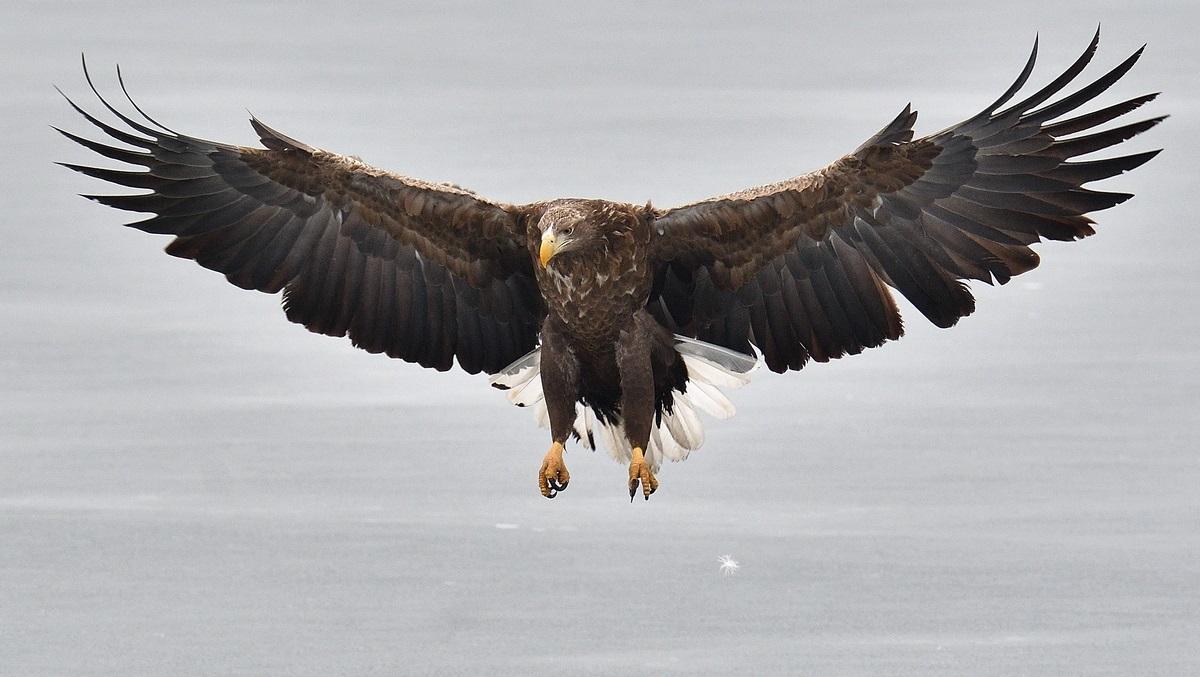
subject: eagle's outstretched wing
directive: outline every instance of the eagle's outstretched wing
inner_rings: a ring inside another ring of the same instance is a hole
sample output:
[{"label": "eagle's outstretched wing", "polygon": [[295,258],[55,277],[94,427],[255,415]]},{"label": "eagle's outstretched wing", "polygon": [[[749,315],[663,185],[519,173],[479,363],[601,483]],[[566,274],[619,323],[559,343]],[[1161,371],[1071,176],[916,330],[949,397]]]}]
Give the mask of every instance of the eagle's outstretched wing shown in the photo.
[{"label": "eagle's outstretched wing", "polygon": [[1037,43],[1017,81],[994,103],[965,122],[922,139],[911,141],[916,114],[907,107],[895,120],[851,154],[815,173],[658,213],[651,255],[659,270],[650,310],[677,332],[746,352],[755,344],[772,370],[800,369],[810,358],[820,361],[856,353],[902,335],[902,322],[887,286],[897,289],[937,326],[949,327],[974,310],[974,299],[961,279],[1002,282],[1039,264],[1029,245],[1043,238],[1070,240],[1093,234],[1087,212],[1108,208],[1131,196],[1080,188],[1085,183],[1117,175],[1150,160],[1157,151],[1082,162],[1068,162],[1071,158],[1113,146],[1159,123],[1161,117],[1076,136],[1142,106],[1156,95],[1145,95],[1067,120],[1059,119],[1102,93],[1133,66],[1141,50],[1085,88],[1037,109],[1079,74],[1097,50],[1099,31],[1083,55],[1057,79],[1022,101],[999,111],[1026,82],[1035,61]]},{"label": "eagle's outstretched wing", "polygon": [[173,132],[141,113],[153,127],[138,122],[109,104],[92,88],[103,104],[132,130],[114,128],[68,100],[78,112],[110,137],[137,150],[105,145],[59,129],[69,138],[105,157],[148,169],[130,172],[68,164],[69,168],[119,185],[153,191],[136,195],[86,197],[117,208],[156,214],[131,226],[148,232],[175,235],[166,251],[222,273],[236,286],[272,293],[282,291],[287,318],[317,333],[350,337],[358,347],[445,371],[456,357],[465,371],[494,373],[535,347],[542,310],[518,208],[489,202],[455,186],[431,183],[378,170],[353,159],[307,146],[251,120],[265,148],[247,148],[204,140]]}]

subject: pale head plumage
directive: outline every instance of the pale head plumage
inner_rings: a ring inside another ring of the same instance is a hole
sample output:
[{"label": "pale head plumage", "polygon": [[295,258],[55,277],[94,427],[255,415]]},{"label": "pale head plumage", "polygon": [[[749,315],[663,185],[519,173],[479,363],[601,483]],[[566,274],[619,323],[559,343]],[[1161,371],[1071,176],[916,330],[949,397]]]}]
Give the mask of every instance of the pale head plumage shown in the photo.
[{"label": "pale head plumage", "polygon": [[543,266],[548,266],[552,260],[563,255],[593,249],[604,245],[604,236],[596,219],[597,211],[588,204],[581,201],[565,201],[548,207],[536,225],[541,232],[541,241],[539,251],[539,257]]}]

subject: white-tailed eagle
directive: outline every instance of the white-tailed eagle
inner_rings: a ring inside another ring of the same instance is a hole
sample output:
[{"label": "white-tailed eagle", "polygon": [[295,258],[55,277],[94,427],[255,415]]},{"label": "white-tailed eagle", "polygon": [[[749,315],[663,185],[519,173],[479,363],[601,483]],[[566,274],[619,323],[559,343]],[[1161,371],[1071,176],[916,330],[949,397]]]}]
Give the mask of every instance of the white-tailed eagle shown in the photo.
[{"label": "white-tailed eagle", "polygon": [[724,418],[733,409],[719,388],[744,384],[757,354],[774,371],[800,370],[809,360],[827,361],[901,337],[902,323],[890,290],[897,290],[938,327],[949,327],[975,309],[965,279],[1003,283],[1039,264],[1030,246],[1044,238],[1069,241],[1094,234],[1088,213],[1114,206],[1131,196],[1082,187],[1147,163],[1157,150],[1078,162],[1071,159],[1116,145],[1156,125],[1162,117],[1096,130],[1153,99],[1151,94],[1076,114],[1131,69],[1142,50],[1070,95],[1059,94],[1092,60],[1099,32],[1081,57],[1047,86],[1012,104],[1033,69],[1037,46],[1014,84],[981,112],[945,130],[913,140],[916,115],[909,107],[854,151],[816,172],[671,209],[587,199],[559,199],[522,205],[492,202],[451,184],[433,183],[370,167],[359,160],[312,147],[250,120],[264,147],[253,148],[208,141],[169,130],[132,105],[142,122],[99,98],[121,124],[111,125],[72,103],[79,113],[120,145],[103,144],[63,130],[64,135],[102,156],[142,168],[127,172],[68,163],[81,173],[146,193],[88,196],[108,206],[154,215],[130,226],[173,237],[165,251],[217,271],[238,287],[282,294],[286,317],[317,333],[349,337],[358,347],[443,371],[457,364],[468,373],[484,372],[518,404],[536,406],[553,439],[537,475],[542,495],[552,498],[569,485],[562,447],[573,435],[591,449],[599,436],[628,467],[628,492],[649,497],[659,485],[654,473],[663,459],[681,460],[704,439],[696,408]]}]

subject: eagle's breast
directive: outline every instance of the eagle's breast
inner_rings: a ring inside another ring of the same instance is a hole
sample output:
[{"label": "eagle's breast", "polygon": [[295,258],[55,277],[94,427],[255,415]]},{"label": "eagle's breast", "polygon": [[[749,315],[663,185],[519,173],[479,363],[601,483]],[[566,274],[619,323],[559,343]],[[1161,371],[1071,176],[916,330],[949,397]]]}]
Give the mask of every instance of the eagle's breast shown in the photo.
[{"label": "eagle's breast", "polygon": [[615,205],[611,208],[597,210],[594,215],[602,224],[621,223],[621,227],[607,228],[603,246],[592,247],[573,256],[557,258],[538,272],[538,281],[549,312],[556,318],[569,336],[581,343],[598,349],[615,341],[622,328],[628,326],[635,312],[644,306],[649,295],[652,279],[647,259],[648,254],[649,230],[645,221],[630,214],[618,212]]}]

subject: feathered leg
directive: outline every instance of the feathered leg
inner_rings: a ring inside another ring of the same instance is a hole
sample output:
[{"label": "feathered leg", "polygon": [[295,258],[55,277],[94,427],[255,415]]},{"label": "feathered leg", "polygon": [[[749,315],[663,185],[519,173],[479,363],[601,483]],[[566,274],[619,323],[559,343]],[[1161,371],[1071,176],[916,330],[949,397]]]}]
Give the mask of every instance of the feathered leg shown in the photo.
[{"label": "feathered leg", "polygon": [[545,456],[538,474],[539,490],[544,497],[552,498],[567,488],[570,477],[562,458],[564,445],[573,430],[576,414],[576,401],[579,395],[579,361],[549,317],[544,323],[541,336],[540,375],[552,436],[552,444]]},{"label": "feathered leg", "polygon": [[634,322],[620,334],[616,348],[616,358],[621,384],[621,414],[625,433],[632,447],[632,458],[629,468],[629,491],[632,502],[640,483],[646,501],[659,485],[644,455],[649,439],[655,411],[655,391],[654,376],[651,359],[654,335],[646,321],[653,322],[644,312],[634,316]]}]

